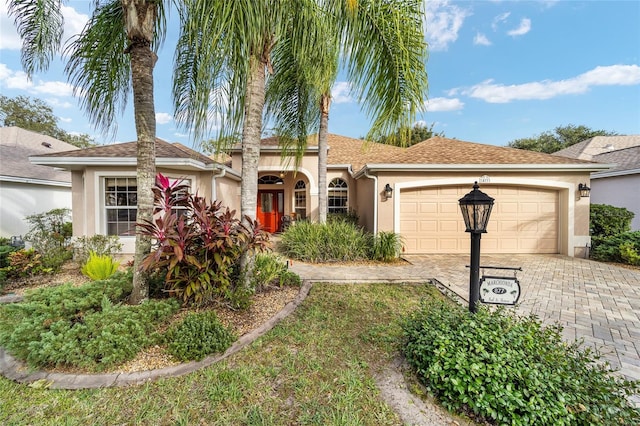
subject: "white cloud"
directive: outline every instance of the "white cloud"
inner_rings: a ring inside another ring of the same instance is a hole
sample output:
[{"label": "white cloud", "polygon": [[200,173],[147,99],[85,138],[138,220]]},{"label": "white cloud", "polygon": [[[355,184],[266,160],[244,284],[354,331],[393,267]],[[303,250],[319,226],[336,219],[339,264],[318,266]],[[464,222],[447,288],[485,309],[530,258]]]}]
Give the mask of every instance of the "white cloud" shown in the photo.
[{"label": "white cloud", "polygon": [[[7,4],[4,0],[0,6],[0,49],[15,50],[19,50],[22,46],[22,42],[16,30],[13,18],[8,16]],[[63,44],[69,37],[80,33],[89,19],[88,15],[76,11],[73,7],[67,6],[62,6],[61,10],[64,17],[64,31],[62,39]]]},{"label": "white cloud", "polygon": [[531,20],[527,18],[523,18],[520,23],[519,27],[513,30],[507,32],[508,35],[513,36],[520,36],[528,33],[531,29]]},{"label": "white cloud", "polygon": [[172,115],[171,115],[167,113],[156,113],[156,120],[157,124],[166,124],[172,121],[173,119]]},{"label": "white cloud", "polygon": [[[59,117],[60,121],[67,123],[71,123],[73,120],[72,118],[64,117]],[[80,133],[75,133],[78,134]]]},{"label": "white cloud", "polygon": [[459,110],[463,108],[464,104],[463,102],[456,98],[452,98],[436,97],[425,101],[425,107],[428,112],[433,112],[454,111]]},{"label": "white cloud", "polygon": [[10,89],[26,90],[33,87],[33,82],[28,78],[27,74],[21,71],[15,71],[9,70],[9,75],[3,80],[3,85]]},{"label": "white cloud", "polygon": [[355,100],[350,96],[351,88],[351,83],[343,81],[341,82],[335,82],[331,90],[332,101],[337,104],[344,103],[351,103]]},{"label": "white cloud", "polygon": [[44,100],[51,106],[54,107],[64,108],[67,109],[73,107],[74,105],[69,102],[66,101],[62,101],[57,98],[48,98]]},{"label": "white cloud", "polygon": [[64,97],[73,96],[73,86],[65,82],[57,81],[50,81],[46,82],[40,81],[30,89],[34,92],[41,94],[46,94],[56,96],[62,96]]},{"label": "white cloud", "polygon": [[492,22],[492,28],[495,32],[497,30],[498,26],[502,23],[506,22],[506,21],[510,15],[510,12],[506,12],[494,17],[494,18]]},{"label": "white cloud", "polygon": [[492,44],[490,40],[483,34],[478,32],[474,38],[474,44],[477,45],[489,46]]},{"label": "white cloud", "polygon": [[471,12],[467,9],[460,8],[458,5],[451,5],[448,0],[425,1],[425,23],[427,31],[426,39],[428,40],[430,50],[434,51],[441,50],[446,50],[450,44],[456,41],[460,30],[466,17],[470,16]]},{"label": "white cloud", "polygon": [[614,65],[610,66],[600,66],[570,79],[556,81],[546,80],[515,85],[496,84],[490,79],[468,89],[464,89],[460,93],[492,103],[506,103],[518,100],[542,100],[564,95],[585,93],[595,86],[606,86],[635,85],[640,84],[640,65]]}]

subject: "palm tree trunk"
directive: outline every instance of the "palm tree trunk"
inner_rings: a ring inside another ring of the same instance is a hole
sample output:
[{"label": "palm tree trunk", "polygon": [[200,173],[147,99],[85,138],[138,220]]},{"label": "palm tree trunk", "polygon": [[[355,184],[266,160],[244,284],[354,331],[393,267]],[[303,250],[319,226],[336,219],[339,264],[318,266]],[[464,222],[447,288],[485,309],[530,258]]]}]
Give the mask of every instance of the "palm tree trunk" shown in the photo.
[{"label": "palm tree trunk", "polygon": [[[242,170],[241,193],[241,210],[242,220],[246,225],[247,219],[255,220],[256,216],[258,188],[258,165],[260,154],[260,148],[262,124],[262,117],[265,99],[265,69],[266,63],[259,58],[252,55],[250,59],[250,74],[247,86],[242,141]],[[244,286],[248,285],[250,275],[253,269],[253,256],[249,253],[245,253],[241,259],[241,269],[244,273]]]},{"label": "palm tree trunk", "polygon": [[[128,37],[131,42],[128,51],[130,55],[132,82],[134,100],[133,104],[137,137],[137,222],[144,220],[151,220],[153,213],[153,194],[152,189],[155,179],[155,149],[156,127],[153,86],[153,71],[157,58],[156,54],[150,48],[157,8],[151,1],[146,2],[123,0]],[[140,235],[136,230],[134,265],[133,290],[129,300],[130,304],[138,304],[147,299],[149,291],[147,275],[141,271],[140,267],[145,256],[151,251],[151,238]]]},{"label": "palm tree trunk", "polygon": [[328,119],[331,101],[331,95],[326,93],[322,95],[320,103],[320,122],[318,136],[318,211],[319,216],[317,220],[321,223],[325,223],[327,218],[327,166],[328,144]]}]

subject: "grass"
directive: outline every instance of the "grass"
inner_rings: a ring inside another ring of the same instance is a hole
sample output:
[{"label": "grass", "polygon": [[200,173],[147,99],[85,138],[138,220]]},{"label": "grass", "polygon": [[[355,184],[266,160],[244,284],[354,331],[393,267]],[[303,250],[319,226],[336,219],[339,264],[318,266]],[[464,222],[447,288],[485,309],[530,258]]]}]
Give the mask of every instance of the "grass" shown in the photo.
[{"label": "grass", "polygon": [[219,425],[401,425],[399,418],[381,399],[372,375],[398,353],[395,343],[402,330],[397,322],[403,314],[417,307],[422,297],[442,297],[436,289],[427,285],[387,284],[348,285],[316,284],[307,299],[296,311],[267,334],[228,360],[183,377],[164,379],[136,387],[72,391],[39,389],[17,384],[0,377],[0,425],[104,425],[109,424],[170,425],[212,424]]}]

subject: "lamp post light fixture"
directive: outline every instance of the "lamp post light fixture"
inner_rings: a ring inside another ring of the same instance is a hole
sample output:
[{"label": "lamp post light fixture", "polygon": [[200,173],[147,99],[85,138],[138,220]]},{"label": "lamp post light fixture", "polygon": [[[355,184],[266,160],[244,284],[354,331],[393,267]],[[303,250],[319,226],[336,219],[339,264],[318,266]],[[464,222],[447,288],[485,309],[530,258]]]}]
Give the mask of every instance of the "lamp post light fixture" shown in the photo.
[{"label": "lamp post light fixture", "polygon": [[494,198],[491,197],[479,190],[478,182],[475,182],[472,191],[459,200],[460,207],[466,227],[466,232],[471,233],[471,248],[470,279],[469,302],[469,311],[473,313],[477,312],[477,305],[479,297],[479,280],[480,258],[480,241],[482,233],[486,233],[486,229],[494,202]]},{"label": "lamp post light fixture", "polygon": [[393,188],[391,187],[389,183],[387,183],[384,188],[384,194],[386,199],[388,199],[392,198],[393,192]]},{"label": "lamp post light fixture", "polygon": [[580,183],[579,182],[578,188],[579,194],[581,198],[588,198],[590,195],[590,186],[589,188],[586,184]]}]

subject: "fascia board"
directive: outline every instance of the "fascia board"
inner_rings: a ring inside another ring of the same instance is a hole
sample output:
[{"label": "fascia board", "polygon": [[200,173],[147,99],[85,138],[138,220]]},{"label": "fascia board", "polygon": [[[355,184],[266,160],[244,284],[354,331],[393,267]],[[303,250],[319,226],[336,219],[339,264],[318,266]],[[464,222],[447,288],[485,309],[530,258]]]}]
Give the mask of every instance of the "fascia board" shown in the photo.
[{"label": "fascia board", "polygon": [[[63,167],[66,169],[77,169],[89,166],[136,166],[137,162],[137,158],[125,157],[114,158],[108,157],[41,157],[33,156],[28,158],[32,164]],[[174,158],[156,158],[156,166],[175,166],[200,170],[213,170],[213,164],[204,164],[203,162],[192,159]]]},{"label": "fascia board", "polygon": [[65,187],[71,187],[71,182],[56,181],[39,179],[10,176],[0,175],[0,181],[20,183],[52,186]]},{"label": "fascia board", "polygon": [[591,175],[591,179],[596,179],[612,177],[632,175],[636,174],[640,175],[640,168],[636,168],[634,169],[630,169],[613,171],[607,172],[607,171],[592,173]]}]

